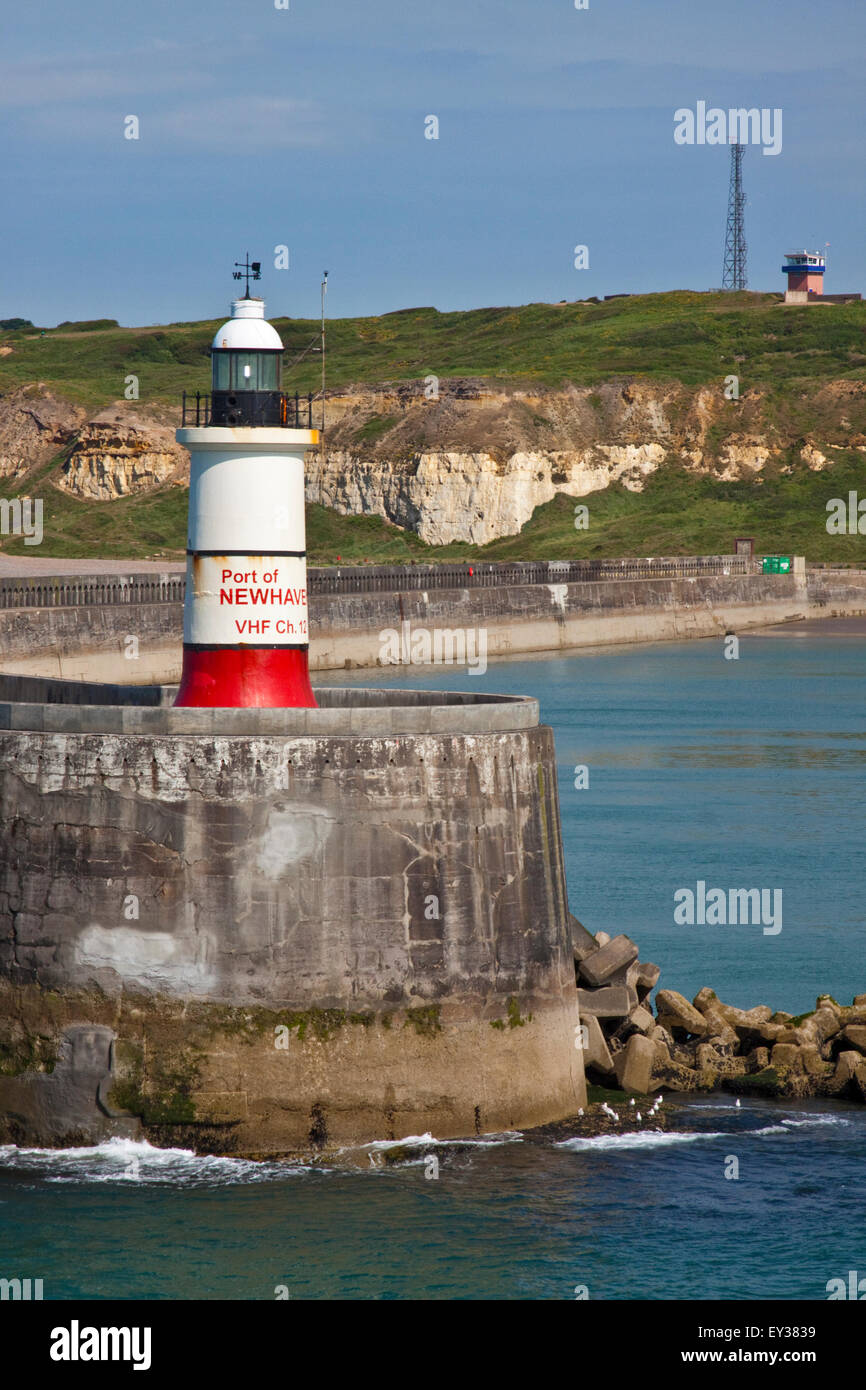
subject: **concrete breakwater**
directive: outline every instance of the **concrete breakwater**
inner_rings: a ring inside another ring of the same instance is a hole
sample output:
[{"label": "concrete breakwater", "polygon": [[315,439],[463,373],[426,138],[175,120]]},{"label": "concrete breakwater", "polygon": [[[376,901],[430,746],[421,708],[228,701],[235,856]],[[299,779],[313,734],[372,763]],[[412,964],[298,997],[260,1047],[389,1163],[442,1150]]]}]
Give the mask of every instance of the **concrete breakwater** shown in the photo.
[{"label": "concrete breakwater", "polygon": [[318,689],[318,709],[173,709],[173,689],[108,689],[13,677],[0,683],[0,1142],[63,1145],[129,1133],[221,1154],[314,1151],[430,1130],[444,1138],[543,1123],[573,1113],[585,1098],[561,840],[553,737],[531,699],[419,692]]},{"label": "concrete breakwater", "polygon": [[[396,659],[414,663],[438,648],[447,664],[468,666],[472,653],[477,664],[483,633],[485,659],[522,653],[576,649],[583,646],[706,637],[814,616],[847,616],[866,613],[866,573],[804,569],[788,575],[718,572],[558,583],[553,565],[548,583],[511,583],[498,587],[418,588],[410,587],[362,592],[311,594],[311,667],[317,671],[374,667]],[[153,584],[156,595],[134,603],[122,601],[122,584],[109,585],[97,600],[81,603],[62,597],[58,606],[48,602],[48,580],[33,606],[0,607],[0,651],[6,671],[98,681],[170,681],[179,678],[183,585],[176,574],[167,574],[165,585]]]},{"label": "concrete breakwater", "polygon": [[722,1090],[769,1097],[826,1097],[866,1103],[866,993],[856,996],[848,1007],[827,995],[818,996],[815,1009],[797,1017],[762,1005],[745,1010],[723,1003],[708,986],[700,990],[691,1003],[674,989],[657,990],[654,1017],[647,998],[659,979],[659,966],[638,962],[638,946],[626,935],[592,934],[572,918],[574,953],[586,1074],[590,1081],[642,1096],[661,1091],[688,1092]]}]

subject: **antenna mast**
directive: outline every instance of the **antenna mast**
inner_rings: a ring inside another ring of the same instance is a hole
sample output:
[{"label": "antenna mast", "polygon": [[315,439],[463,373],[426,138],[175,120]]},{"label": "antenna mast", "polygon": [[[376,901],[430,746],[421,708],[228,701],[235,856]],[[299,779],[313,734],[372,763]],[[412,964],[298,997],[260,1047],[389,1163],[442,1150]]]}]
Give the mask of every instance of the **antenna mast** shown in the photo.
[{"label": "antenna mast", "polygon": [[745,146],[741,144],[734,144],[731,149],[730,183],[722,283],[722,289],[742,290],[748,288],[747,265],[747,251],[744,227],[745,196],[742,179],[742,162]]}]

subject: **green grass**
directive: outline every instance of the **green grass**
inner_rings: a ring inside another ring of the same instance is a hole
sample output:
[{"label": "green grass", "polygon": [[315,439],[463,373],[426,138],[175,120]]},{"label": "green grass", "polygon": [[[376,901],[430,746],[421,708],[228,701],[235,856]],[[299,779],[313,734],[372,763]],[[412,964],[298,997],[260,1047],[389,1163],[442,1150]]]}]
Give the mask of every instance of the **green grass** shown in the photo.
[{"label": "green grass", "polygon": [[[736,372],[744,389],[759,384],[780,390],[800,381],[849,377],[863,379],[866,362],[866,303],[820,309],[783,307],[777,294],[679,292],[637,296],[605,303],[541,304],[441,313],[434,308],[408,309],[377,317],[331,320],[328,324],[328,389],[359,383],[460,376],[559,385],[567,381],[592,385],[622,375],[699,385]],[[27,329],[0,332],[0,345],[12,346],[13,354],[0,360],[0,393],[36,379],[89,408],[123,397],[125,377],[132,372],[139,377],[142,404],[175,403],[183,391],[209,388],[208,346],[221,320],[214,321],[146,327],[89,329],[78,324],[40,332]],[[272,319],[283,338],[287,363],[310,344],[318,330],[314,320]],[[321,359],[311,355],[292,369],[286,390],[318,390]]]},{"label": "green grass", "polygon": [[[574,502],[562,495],[537,510],[518,536],[502,538],[485,547],[461,544],[429,548],[416,536],[375,517],[343,517],[315,505],[307,508],[308,547],[312,563],[391,563],[480,558],[495,560],[728,552],[736,535],[753,535],[760,553],[801,553],[816,561],[866,563],[866,537],[826,535],[826,500],[863,490],[864,458],[853,449],[833,450],[833,467],[810,473],[798,456],[803,440],[846,442],[864,428],[863,398],[856,385],[866,380],[866,304],[786,309],[775,294],[673,292],[610,301],[438,313],[435,308],[416,308],[372,318],[333,320],[328,325],[328,388],[437,376],[556,386],[571,382],[592,386],[623,375],[694,387],[738,374],[742,393],[759,391],[760,407],[748,425],[791,447],[782,458],[751,479],[727,483],[670,466],[651,475],[642,494],[615,485],[582,499],[591,514],[588,531],[574,531]],[[175,410],[182,390],[209,390],[208,346],[220,321],[135,328],[66,324],[44,332],[30,328],[0,331],[0,342],[13,350],[0,360],[0,394],[38,383],[91,409],[123,397],[125,376],[138,376],[141,406]],[[60,457],[29,474],[16,489],[0,480],[0,496],[42,496],[45,506],[43,553],[59,557],[181,558],[185,546],[187,491],[173,486],[110,502],[83,502],[55,488]],[[316,337],[314,321],[276,319],[289,361]],[[304,392],[318,388],[321,360],[311,356],[292,369],[285,388]],[[374,415],[356,429],[357,445],[374,446],[398,422],[395,415]],[[0,536],[0,550],[32,556],[38,551],[18,538]],[[728,431],[719,423],[708,430],[707,453],[717,452]],[[821,386],[846,379],[854,388],[842,401]],[[668,406],[673,422],[685,405],[672,399]],[[545,416],[527,407],[536,426],[545,427]],[[603,399],[593,390],[589,403],[600,410]]]},{"label": "green grass", "polygon": [[393,416],[372,416],[355,432],[354,439],[357,444],[374,442],[391,429],[397,422],[398,417]]}]

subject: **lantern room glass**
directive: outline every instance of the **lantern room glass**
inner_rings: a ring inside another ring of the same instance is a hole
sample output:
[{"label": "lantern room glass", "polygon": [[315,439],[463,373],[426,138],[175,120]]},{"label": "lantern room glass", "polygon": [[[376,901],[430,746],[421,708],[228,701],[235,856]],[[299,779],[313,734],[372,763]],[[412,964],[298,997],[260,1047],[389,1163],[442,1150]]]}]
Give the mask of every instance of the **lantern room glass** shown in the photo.
[{"label": "lantern room glass", "polygon": [[232,351],[220,350],[212,353],[212,383],[214,391],[278,391],[280,384],[280,352]]}]

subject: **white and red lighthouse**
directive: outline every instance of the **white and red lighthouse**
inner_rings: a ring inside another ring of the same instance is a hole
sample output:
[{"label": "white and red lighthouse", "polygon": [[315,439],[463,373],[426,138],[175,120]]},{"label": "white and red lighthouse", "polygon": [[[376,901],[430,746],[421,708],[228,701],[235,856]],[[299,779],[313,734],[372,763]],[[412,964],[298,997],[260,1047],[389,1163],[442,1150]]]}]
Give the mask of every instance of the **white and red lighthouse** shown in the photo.
[{"label": "white and red lighthouse", "polygon": [[307,594],[304,499],[304,458],[320,437],[311,427],[311,402],[283,394],[280,383],[282,342],[276,330],[264,320],[264,300],[247,295],[232,302],[232,316],[218,331],[212,343],[212,391],[210,397],[184,397],[183,426],[175,436],[189,450],[191,458],[182,676],[176,706],[307,707],[316,705],[308,670],[309,628]]}]

